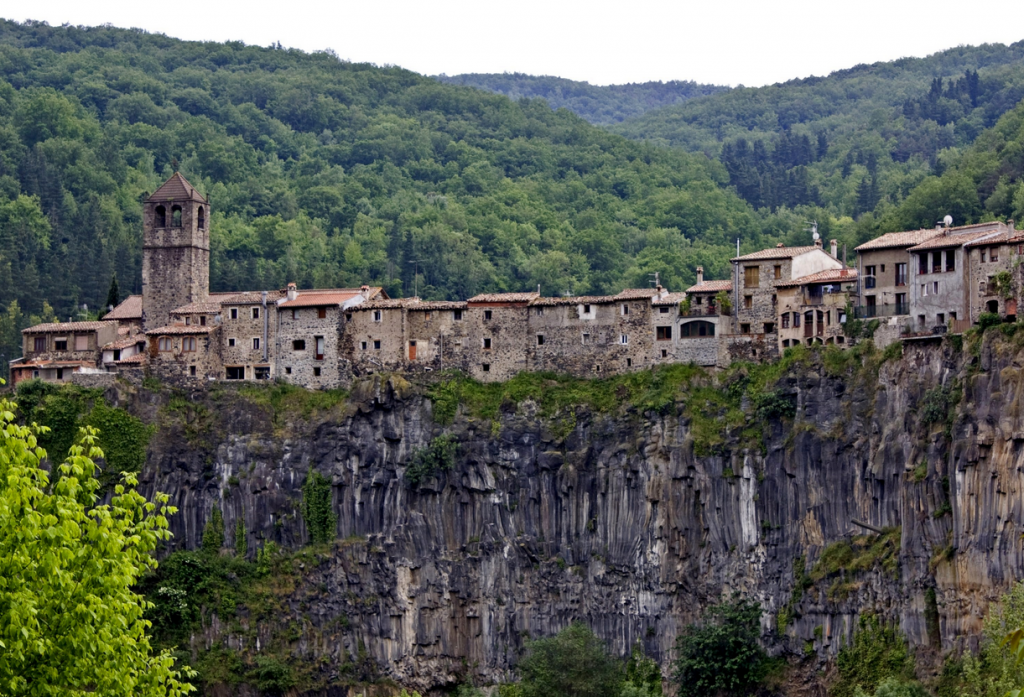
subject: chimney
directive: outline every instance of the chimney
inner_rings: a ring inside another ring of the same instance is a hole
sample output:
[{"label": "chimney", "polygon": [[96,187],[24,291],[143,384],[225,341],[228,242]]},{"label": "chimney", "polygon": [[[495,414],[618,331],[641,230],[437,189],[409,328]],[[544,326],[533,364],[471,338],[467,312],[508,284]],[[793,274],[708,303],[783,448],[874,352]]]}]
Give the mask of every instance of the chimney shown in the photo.
[{"label": "chimney", "polygon": [[702,266],[698,266],[696,269],[697,285],[704,284],[704,270]]},{"label": "chimney", "polygon": [[935,230],[940,231],[943,229],[943,223],[941,222],[937,222],[935,226]]},{"label": "chimney", "polygon": [[781,243],[781,242],[776,245],[776,248],[783,248],[785,247],[784,243]]},{"label": "chimney", "polygon": [[1007,221],[1007,225],[1011,233],[1015,232],[1015,222],[1012,218]]},{"label": "chimney", "polygon": [[833,238],[830,242],[831,252],[831,256],[837,259],[838,251],[838,240]]},{"label": "chimney", "polygon": [[815,246],[819,248],[823,248],[823,243],[821,239],[819,238],[814,241]]},{"label": "chimney", "polygon": [[295,283],[287,283],[287,297],[288,301],[292,301],[296,299],[298,294],[297,287]]},{"label": "chimney", "polygon": [[360,290],[363,297],[368,299],[370,294],[370,286],[365,284],[361,286]]}]

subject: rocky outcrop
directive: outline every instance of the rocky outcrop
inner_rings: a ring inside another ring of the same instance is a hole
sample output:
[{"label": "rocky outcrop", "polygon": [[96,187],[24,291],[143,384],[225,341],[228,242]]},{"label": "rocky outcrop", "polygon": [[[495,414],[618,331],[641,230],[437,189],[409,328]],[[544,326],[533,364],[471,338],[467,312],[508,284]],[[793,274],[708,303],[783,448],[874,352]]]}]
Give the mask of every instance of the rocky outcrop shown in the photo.
[{"label": "rocky outcrop", "polygon": [[[897,621],[913,645],[947,649],[976,634],[988,605],[1024,574],[1022,474],[1024,359],[1013,340],[991,330],[982,342],[908,344],[901,359],[874,357],[831,368],[815,354],[782,372],[774,396],[795,406],[795,415],[768,419],[756,444],[738,427],[707,455],[695,443],[690,394],[658,414],[623,406],[607,413],[580,408],[542,417],[533,401],[506,402],[496,420],[475,418],[463,408],[448,426],[439,425],[423,389],[396,378],[362,382],[344,404],[305,415],[226,389],[178,397],[169,412],[166,394],[138,391],[117,396],[135,412],[159,424],[142,477],[143,493],[167,492],[180,511],[171,521],[176,547],[197,548],[212,505],[222,507],[230,546],[237,518],[243,518],[251,555],[267,539],[292,549],[308,541],[301,510],[302,484],[311,469],[330,479],[338,542],[305,568],[287,604],[298,629],[288,649],[299,659],[319,660],[327,673],[361,657],[375,664],[378,674],[419,689],[437,688],[469,676],[485,684],[508,679],[525,638],[551,634],[580,618],[623,656],[637,640],[660,661],[670,657],[676,634],[708,605],[736,593],[761,601],[766,644],[775,652],[834,654],[866,611]],[[857,573],[815,565],[826,547],[871,532],[856,522],[885,530],[895,549]],[[444,432],[459,443],[454,465],[411,486],[404,474],[418,451]],[[267,646],[272,625],[249,627],[246,634],[218,625],[193,638],[194,651],[221,641],[252,648],[254,635]],[[748,422],[759,412],[744,399]]]}]

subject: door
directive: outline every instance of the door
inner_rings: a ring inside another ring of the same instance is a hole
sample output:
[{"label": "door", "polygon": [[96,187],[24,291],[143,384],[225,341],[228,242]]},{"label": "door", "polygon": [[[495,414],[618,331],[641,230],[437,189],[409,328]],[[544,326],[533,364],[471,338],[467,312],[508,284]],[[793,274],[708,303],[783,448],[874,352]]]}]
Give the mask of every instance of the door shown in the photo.
[{"label": "door", "polygon": [[814,315],[813,311],[808,311],[804,313],[804,337],[812,337],[814,329],[813,322]]},{"label": "door", "polygon": [[417,346],[416,341],[409,341],[409,361],[415,361],[417,356]]}]

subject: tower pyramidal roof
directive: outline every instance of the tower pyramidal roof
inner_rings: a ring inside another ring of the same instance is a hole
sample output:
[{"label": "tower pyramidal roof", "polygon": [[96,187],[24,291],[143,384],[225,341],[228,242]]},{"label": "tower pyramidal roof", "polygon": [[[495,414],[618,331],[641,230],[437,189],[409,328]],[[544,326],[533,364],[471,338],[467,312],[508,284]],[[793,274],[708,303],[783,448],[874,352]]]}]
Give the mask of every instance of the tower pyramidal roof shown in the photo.
[{"label": "tower pyramidal roof", "polygon": [[190,200],[204,203],[208,203],[206,199],[178,172],[176,172],[148,198],[152,201]]}]

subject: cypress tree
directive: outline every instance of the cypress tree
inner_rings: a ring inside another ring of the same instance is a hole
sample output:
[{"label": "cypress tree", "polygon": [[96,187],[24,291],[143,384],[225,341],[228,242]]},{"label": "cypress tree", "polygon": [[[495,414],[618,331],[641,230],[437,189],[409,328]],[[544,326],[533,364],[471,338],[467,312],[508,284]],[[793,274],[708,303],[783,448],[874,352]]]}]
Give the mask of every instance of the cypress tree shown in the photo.
[{"label": "cypress tree", "polygon": [[119,290],[117,281],[116,272],[112,278],[110,286],[107,294],[106,307],[110,308],[115,307],[119,304],[120,300]]}]

